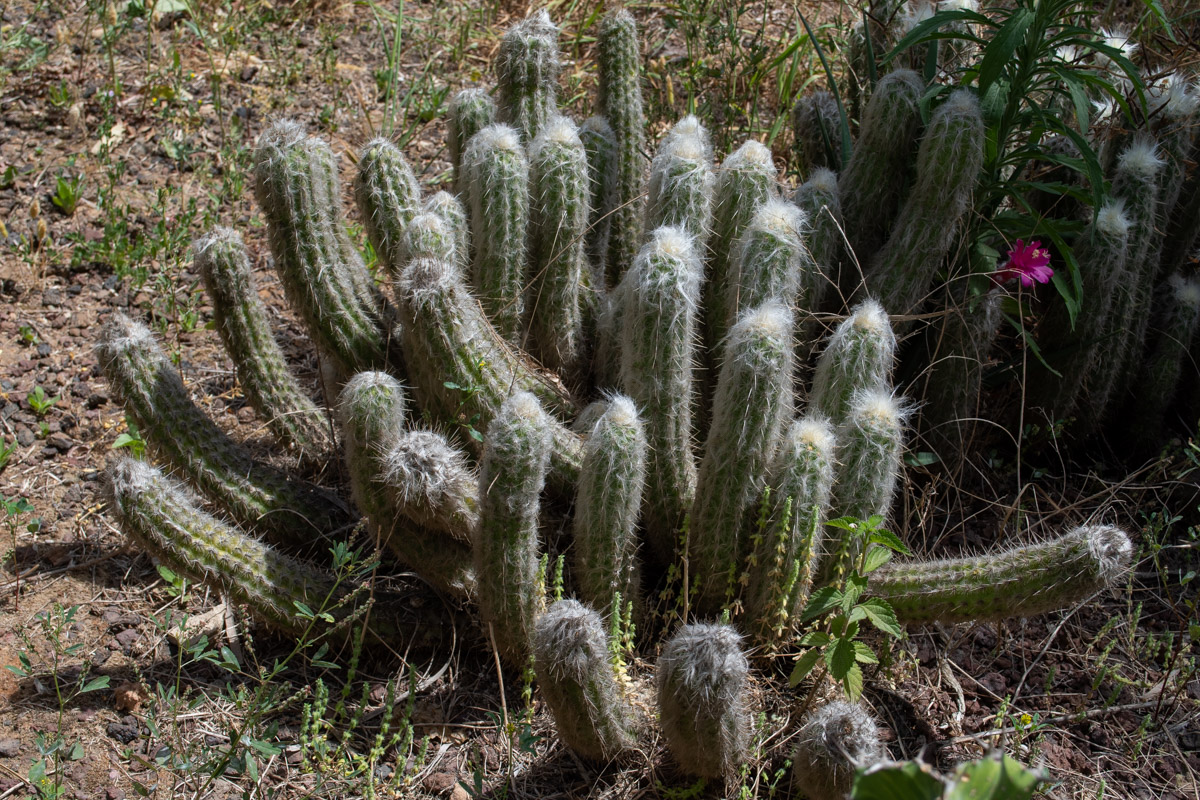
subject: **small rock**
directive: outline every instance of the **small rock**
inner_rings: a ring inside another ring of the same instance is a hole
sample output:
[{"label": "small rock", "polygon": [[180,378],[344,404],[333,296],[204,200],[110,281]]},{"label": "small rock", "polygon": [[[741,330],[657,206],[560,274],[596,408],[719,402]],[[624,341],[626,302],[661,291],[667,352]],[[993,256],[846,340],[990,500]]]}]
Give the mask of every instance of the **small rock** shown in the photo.
[{"label": "small rock", "polygon": [[236,415],[239,422],[246,424],[252,423],[255,418],[255,413],[253,408],[249,406],[245,406],[238,410]]},{"label": "small rock", "polygon": [[138,737],[138,728],[134,725],[128,725],[121,723],[111,723],[106,726],[106,731],[108,735],[124,744],[128,744]]},{"label": "small rock", "polygon": [[87,397],[86,404],[89,409],[95,409],[107,403],[109,399],[104,392],[97,391],[93,392]]},{"label": "small rock", "polygon": [[137,642],[141,635],[137,629],[132,628],[128,628],[117,634],[115,638],[121,648],[127,652]]},{"label": "small rock", "polygon": [[455,784],[450,794],[450,800],[470,800],[470,796],[467,791],[460,782]]},{"label": "small rock", "polygon": [[47,343],[43,342],[38,344],[36,350],[38,357],[42,358],[46,358],[50,356],[52,352],[52,347]]},{"label": "small rock", "polygon": [[43,291],[43,295],[42,302],[43,306],[53,307],[62,305],[63,301],[62,291],[56,287],[49,287]]},{"label": "small rock", "polygon": [[64,434],[60,433],[54,433],[49,436],[47,440],[47,444],[59,452],[66,453],[74,446],[74,442]]},{"label": "small rock", "polygon": [[447,772],[434,772],[427,777],[424,781],[425,788],[434,793],[442,793],[452,788],[456,783],[456,777],[453,773]]},{"label": "small rock", "polygon": [[105,800],[125,800],[126,796],[125,792],[118,788],[110,787],[105,790]]},{"label": "small rock", "polygon": [[240,74],[240,78],[242,82],[249,82],[254,78],[259,70],[258,66],[252,64],[248,64],[241,69]]},{"label": "small rock", "polygon": [[14,738],[0,739],[0,757],[11,758],[19,755],[21,748],[21,744],[19,740]]}]

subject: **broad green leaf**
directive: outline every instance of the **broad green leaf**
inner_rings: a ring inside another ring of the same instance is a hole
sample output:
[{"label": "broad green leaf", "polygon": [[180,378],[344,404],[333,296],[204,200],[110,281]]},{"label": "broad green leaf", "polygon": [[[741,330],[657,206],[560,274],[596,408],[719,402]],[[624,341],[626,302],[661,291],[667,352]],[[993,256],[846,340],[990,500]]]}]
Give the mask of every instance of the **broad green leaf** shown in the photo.
[{"label": "broad green leaf", "polygon": [[80,689],[80,693],[86,693],[109,687],[111,677],[106,675],[97,677],[88,682],[85,686]]},{"label": "broad green leaf", "polygon": [[830,642],[830,635],[821,631],[813,631],[804,635],[797,644],[801,647],[818,647],[826,645]]},{"label": "broad green leaf", "polygon": [[959,765],[952,780],[952,787],[946,795],[946,800],[1026,800],[1033,796],[1042,780],[1040,775],[1026,768],[1005,754],[998,757],[986,757],[980,760]]},{"label": "broad green leaf", "polygon": [[852,573],[846,579],[845,586],[841,603],[841,608],[844,613],[849,613],[851,608],[856,604],[866,588],[867,584],[867,577]]},{"label": "broad green leaf", "polygon": [[890,531],[880,529],[876,529],[868,538],[868,543],[881,545],[902,555],[912,555],[909,549],[898,536]]},{"label": "broad green leaf", "polygon": [[856,641],[853,643],[855,659],[858,663],[875,664],[879,663],[878,658],[870,647],[862,642]]},{"label": "broad green leaf", "polygon": [[902,637],[903,629],[899,622],[893,609],[886,601],[880,598],[868,598],[857,606],[877,629],[894,637]]},{"label": "broad green leaf", "polygon": [[856,774],[850,796],[854,800],[940,800],[946,787],[929,765],[910,761],[903,763],[887,763],[860,771]]},{"label": "broad green leaf", "polygon": [[831,586],[826,586],[812,593],[801,617],[802,623],[822,616],[832,609],[840,607],[842,602],[842,592]]},{"label": "broad green leaf", "polygon": [[822,655],[822,650],[815,648],[805,652],[800,656],[789,678],[789,685],[794,688],[807,676],[821,659]]},{"label": "broad green leaf", "polygon": [[862,671],[858,663],[853,663],[841,681],[845,692],[848,698],[852,702],[857,702],[862,694],[864,679]]},{"label": "broad green leaf", "polygon": [[979,69],[978,88],[981,96],[986,96],[988,90],[1012,60],[1014,53],[1025,39],[1028,28],[1035,18],[1035,14],[1031,9],[1018,7],[1008,18],[987,44]]},{"label": "broad green leaf", "polygon": [[855,651],[853,639],[849,637],[842,637],[835,640],[825,651],[825,661],[831,675],[837,680],[842,680],[851,668],[855,666]]}]

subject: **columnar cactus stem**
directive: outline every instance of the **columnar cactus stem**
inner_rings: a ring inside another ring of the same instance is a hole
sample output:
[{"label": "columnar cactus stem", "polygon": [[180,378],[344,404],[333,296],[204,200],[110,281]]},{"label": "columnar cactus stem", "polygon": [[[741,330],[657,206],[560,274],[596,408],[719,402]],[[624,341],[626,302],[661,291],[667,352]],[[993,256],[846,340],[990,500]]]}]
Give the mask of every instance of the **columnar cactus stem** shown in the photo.
[{"label": "columnar cactus stem", "polygon": [[146,462],[124,457],[110,465],[108,474],[111,506],[124,532],[165,562],[184,573],[218,583],[265,620],[287,632],[300,634],[308,623],[297,616],[296,602],[301,602],[314,609],[334,610],[330,604],[345,592],[338,592],[332,573],[281,553],[200,509],[186,489]]},{"label": "columnar cactus stem", "polygon": [[512,344],[519,344],[523,329],[524,295],[526,276],[526,233],[528,218],[528,164],[516,130],[506,125],[496,124],[482,130],[469,142],[463,158],[463,172],[467,180],[468,202],[474,252],[472,270],[472,283],[489,318],[502,337]]},{"label": "columnar cactus stem", "polygon": [[335,159],[326,142],[307,136],[298,124],[288,121],[277,122],[260,137],[255,153],[255,194],[267,220],[275,263],[290,304],[299,311],[320,351],[336,358],[343,373],[385,364],[387,353],[384,312],[363,261],[348,236],[340,214],[341,200]]},{"label": "columnar cactus stem", "polygon": [[380,545],[385,546],[438,590],[462,597],[469,597],[474,586],[469,539],[456,539],[401,521],[402,510],[393,487],[385,481],[389,464],[386,455],[404,434],[405,400],[403,389],[396,379],[383,372],[364,372],[356,375],[345,385],[339,400],[338,415],[342,428],[352,492],[356,504],[369,520]]},{"label": "columnar cactus stem", "polygon": [[588,221],[588,183],[586,153],[574,124],[566,117],[555,117],[548,121],[530,147],[531,183],[530,246],[533,275],[529,325],[533,351],[543,365],[563,375],[580,377],[585,351],[583,339],[583,300],[581,290],[587,277],[586,232]]},{"label": "columnar cactus stem", "polygon": [[1111,366],[1104,357],[1114,343],[1104,337],[1120,293],[1128,293],[1128,243],[1131,223],[1125,212],[1124,200],[1110,200],[1097,212],[1093,221],[1081,234],[1075,246],[1076,261],[1080,264],[1083,296],[1090,299],[1082,305],[1073,323],[1064,302],[1054,302],[1039,328],[1039,339],[1043,344],[1043,351],[1060,375],[1053,375],[1034,358],[1028,365],[1027,402],[1030,408],[1042,407],[1052,420],[1064,419],[1074,412],[1085,386],[1099,387],[1110,383],[1107,374]]},{"label": "columnar cactus stem", "polygon": [[604,16],[598,35],[599,85],[598,110],[610,123],[616,139],[615,187],[605,286],[615,286],[634,261],[642,239],[643,201],[642,195],[647,166],[644,154],[646,122],[643,110],[641,84],[641,66],[636,23],[628,11],[622,9]]},{"label": "columnar cactus stem", "polygon": [[[850,516],[864,521],[877,514],[886,521],[893,499],[896,483],[902,469],[903,425],[908,410],[884,389],[857,390],[852,399],[849,414],[837,430],[837,469],[833,492],[831,517]],[[843,530],[838,541],[830,543],[822,562],[821,575],[827,581],[845,575],[858,557],[862,542],[856,533]]]},{"label": "columnar cactus stem", "polygon": [[1113,584],[1127,570],[1134,550],[1127,535],[1118,528],[1101,525],[1079,527],[1057,539],[974,558],[961,558],[923,563],[892,562],[871,573],[867,592],[888,601],[902,622],[917,623],[937,621],[945,624],[1032,615],[1074,604]]},{"label": "columnar cactus stem", "polygon": [[834,477],[835,438],[832,426],[821,416],[808,416],[791,423],[785,438],[774,457],[768,480],[770,509],[766,527],[754,544],[749,580],[745,594],[746,617],[760,642],[781,644],[794,629],[810,595],[822,552],[822,532]]},{"label": "columnar cactus stem", "polygon": [[706,142],[707,134],[695,119],[689,116],[679,122],[662,142],[651,166],[646,213],[646,231],[652,231],[668,225],[683,228],[701,245],[706,241],[710,226],[714,177]]},{"label": "columnar cactus stem", "polygon": [[[706,263],[704,293],[706,350],[710,352],[719,344],[728,328],[736,317],[736,307],[731,318],[728,312],[732,296],[737,296],[737,284],[730,276],[735,269],[741,237],[762,204],[776,196],[776,171],[770,149],[751,139],[727,157],[716,174],[713,204],[713,226]],[[745,301],[741,307],[753,307],[757,302]]]},{"label": "columnar cactus stem", "polygon": [[[846,248],[844,225],[840,202],[837,175],[828,169],[820,168],[813,171],[808,181],[797,188],[793,201],[805,214],[808,226],[806,245],[817,270],[813,284],[810,311],[825,310],[831,313],[842,313],[848,301],[861,286],[863,278],[860,266]],[[798,341],[798,345],[808,342],[811,349],[812,325],[808,329],[809,335]]]},{"label": "columnar cactus stem", "polygon": [[799,97],[793,109],[793,126],[798,167],[802,176],[807,178],[814,169],[827,168],[836,171],[841,169],[841,146],[840,119],[836,99],[827,91],[817,91]]},{"label": "columnar cactus stem", "polygon": [[588,193],[590,210],[587,235],[587,255],[592,271],[594,287],[598,290],[606,289],[606,266],[615,203],[618,147],[615,132],[603,116],[591,116],[580,126],[579,135],[585,149],[588,175]]},{"label": "columnar cactus stem", "polygon": [[359,154],[358,171],[354,187],[356,200],[369,239],[382,265],[393,276],[405,260],[401,245],[405,229],[414,216],[420,211],[420,188],[413,172],[402,152],[387,139],[377,138],[368,143]]},{"label": "columnar cactus stem", "polygon": [[256,285],[240,235],[228,228],[219,228],[196,242],[193,249],[195,262],[212,302],[216,324],[226,351],[232,359],[238,380],[250,403],[272,433],[281,443],[295,448],[304,460],[311,460],[328,453],[333,446],[328,421],[296,381],[271,331],[266,310],[258,296]]},{"label": "columnar cactus stem", "polygon": [[[417,403],[437,420],[475,425],[483,432],[512,389],[531,391],[554,413],[568,418],[576,411],[562,385],[550,375],[537,371],[503,341],[484,316],[478,303],[467,291],[456,268],[448,262],[420,258],[407,264],[396,281],[397,308],[403,321],[403,347],[411,367],[410,374]],[[582,456],[582,441],[559,423],[552,424],[555,445],[552,460],[551,480],[557,491],[573,493]]]},{"label": "columnar cactus stem", "polygon": [[401,255],[400,265],[415,259],[434,259],[458,265],[463,264],[459,254],[457,238],[442,216],[434,213],[422,212],[413,217],[402,232],[399,248]]},{"label": "columnar cactus stem", "polygon": [[465,193],[462,176],[462,156],[470,139],[481,130],[495,122],[496,112],[495,104],[486,90],[478,88],[460,90],[451,100],[448,111],[448,143],[455,179],[455,191],[461,195]]},{"label": "columnar cactus stem", "polygon": [[793,780],[810,800],[842,800],[849,795],[857,769],[869,766],[887,757],[886,749],[881,741],[876,723],[861,706],[841,700],[834,700],[818,708],[806,717],[801,727],[793,760]]},{"label": "columnar cactus stem", "polygon": [[[1166,230],[1166,234],[1161,262],[1161,268],[1169,273],[1183,268],[1189,258],[1200,245],[1200,170],[1193,170],[1181,187],[1178,201],[1167,210],[1170,215]],[[1188,160],[1194,163],[1200,163],[1200,136],[1198,136]]]},{"label": "columnar cactus stem", "polygon": [[544,577],[539,573],[539,497],[544,485],[552,442],[550,422],[534,395],[520,391],[507,398],[489,428],[480,471],[480,526],[474,549],[479,608],[485,623],[490,626],[499,655],[512,666],[525,666],[530,650],[535,620],[544,608]]},{"label": "columnar cactus stem", "polygon": [[733,775],[747,756],[751,726],[748,690],[749,664],[741,646],[741,638],[731,626],[712,624],[688,624],[679,629],[664,646],[657,668],[658,700],[661,726],[672,755],[685,772],[705,777],[721,778]]},{"label": "columnar cactus stem", "polygon": [[631,728],[632,713],[618,688],[609,659],[608,637],[600,615],[577,601],[568,599],[556,602],[537,619],[533,635],[534,663],[539,687],[553,715],[557,731],[565,745],[582,757],[596,761],[609,761],[634,744]]},{"label": "columnar cactus stem", "polygon": [[770,300],[776,300],[806,310],[814,307],[811,301],[816,283],[820,278],[805,246],[803,238],[806,222],[804,212],[791,203],[778,199],[770,199],[758,207],[751,220],[734,246],[724,303],[724,323],[714,331],[718,337],[713,343],[721,342],[742,311],[756,307]]},{"label": "columnar cactus stem", "polygon": [[654,231],[619,290],[625,302],[621,317],[621,377],[625,389],[641,412],[649,446],[648,480],[644,498],[643,519],[650,552],[659,563],[669,563],[674,555],[677,533],[694,496],[696,476],[692,450],[693,366],[698,333],[697,321],[702,267],[691,237],[679,228],[664,228]]},{"label": "columnar cactus stem", "polygon": [[810,396],[810,406],[829,419],[836,427],[846,419],[855,391],[868,389],[883,390],[890,386],[890,375],[895,358],[896,338],[886,313],[878,303],[868,300],[857,305],[849,317],[839,324],[819,358]]},{"label": "columnar cactus stem", "polygon": [[689,529],[690,570],[698,580],[693,601],[700,614],[717,614],[726,598],[731,567],[739,566],[747,548],[743,529],[748,513],[764,487],[765,470],[774,451],[780,428],[791,407],[792,355],[792,314],[788,307],[776,300],[744,313],[727,337],[723,362],[713,402],[713,417],[699,470]]},{"label": "columnar cactus stem", "polygon": [[865,262],[881,247],[899,208],[913,158],[920,121],[919,103],[924,90],[924,81],[912,70],[898,69],[881,79],[866,107],[853,154],[839,178],[839,194],[846,235],[858,259]]},{"label": "columnar cactus stem", "polygon": [[292,478],[266,463],[256,461],[245,448],[231,439],[192,402],[181,378],[146,327],[115,313],[102,329],[96,350],[102,370],[153,451],[241,524],[283,543],[310,544],[315,538],[348,528],[356,518],[334,493]]},{"label": "columnar cactus stem", "polygon": [[867,276],[867,290],[893,315],[907,315],[919,310],[935,274],[954,242],[960,225],[969,210],[972,195],[982,167],[984,154],[984,125],[978,101],[968,89],[955,90],[933,114],[918,151],[916,179],[884,247],[873,257]]},{"label": "columnar cactus stem", "polygon": [[622,605],[634,602],[635,616],[639,616],[641,597],[637,555],[637,524],[646,478],[647,446],[646,434],[633,402],[623,395],[612,398],[603,414],[589,432],[575,505],[574,534],[575,575],[581,597],[605,616],[622,613],[623,609],[613,607],[614,594],[619,593]]},{"label": "columnar cactus stem", "polygon": [[433,214],[442,219],[453,239],[456,258],[453,263],[465,270],[470,262],[470,233],[468,216],[462,201],[455,195],[445,191],[440,191],[427,198],[422,207],[423,213]]},{"label": "columnar cactus stem", "polygon": [[502,40],[496,65],[499,100],[497,111],[498,119],[516,129],[524,143],[530,143],[540,134],[544,126],[557,111],[557,83],[560,66],[558,46],[558,29],[552,22],[547,11],[542,9],[509,29]]},{"label": "columnar cactus stem", "polygon": [[381,455],[382,473],[379,478],[388,488],[396,510],[411,520],[432,530],[440,531],[465,544],[472,543],[479,519],[479,480],[469,466],[463,453],[451,445],[443,435],[428,430],[413,430],[396,434]]}]

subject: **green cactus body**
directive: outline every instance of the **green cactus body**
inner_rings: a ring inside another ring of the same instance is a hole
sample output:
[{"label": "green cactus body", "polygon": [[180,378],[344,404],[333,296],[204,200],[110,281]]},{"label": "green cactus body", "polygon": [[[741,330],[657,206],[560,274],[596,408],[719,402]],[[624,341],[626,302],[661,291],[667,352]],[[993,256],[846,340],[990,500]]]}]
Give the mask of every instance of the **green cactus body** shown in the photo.
[{"label": "green cactus body", "polygon": [[1124,423],[1127,427],[1126,439],[1134,449],[1148,453],[1160,445],[1167,410],[1178,389],[1183,365],[1191,364],[1189,348],[1200,322],[1200,278],[1186,278],[1177,272],[1165,282],[1156,304],[1151,340],[1135,386],[1135,394]]},{"label": "green cactus body", "polygon": [[463,453],[451,445],[444,435],[428,430],[413,430],[399,433],[391,438],[381,456],[381,472],[378,479],[386,485],[396,510],[417,524],[442,532],[467,545],[473,542],[479,514],[479,484]]},{"label": "green cactus body", "polygon": [[496,111],[495,104],[486,90],[478,88],[463,89],[455,94],[449,105],[447,141],[455,177],[455,190],[460,195],[465,193],[462,177],[462,156],[470,139],[478,132],[496,121]]},{"label": "green cactus body", "polygon": [[538,527],[540,494],[544,486],[552,442],[550,421],[532,393],[519,392],[506,399],[489,428],[480,469],[480,525],[474,548],[475,567],[478,578],[478,602],[483,621],[489,626],[499,654],[509,664],[520,667],[526,664],[531,646],[535,620],[544,608],[544,578],[540,573]]},{"label": "green cactus body", "polygon": [[691,237],[680,228],[664,228],[654,231],[619,291],[624,303],[617,330],[622,334],[621,375],[625,390],[640,410],[649,446],[648,480],[643,501],[643,521],[652,557],[663,564],[670,563],[674,555],[677,533],[694,496],[696,476],[692,450],[693,365],[698,333],[697,320],[702,267]]},{"label": "green cactus body", "polygon": [[868,300],[857,305],[847,319],[840,323],[827,343],[818,361],[809,400],[810,406],[829,419],[837,427],[847,418],[854,393],[866,389],[886,389],[890,384],[890,375],[895,358],[896,338],[886,313],[878,303]]},{"label": "green cactus body", "polygon": [[[408,263],[396,281],[397,304],[403,323],[403,342],[417,404],[443,422],[471,424],[484,432],[512,388],[533,392],[544,405],[558,416],[569,417],[576,411],[568,395],[554,377],[536,370],[499,337],[463,284],[459,272],[448,262],[421,258]],[[551,480],[557,491],[573,494],[582,457],[582,441],[562,424],[552,424],[555,445],[552,457]]]},{"label": "green cactus body", "polygon": [[899,208],[916,148],[916,140],[921,121],[919,104],[924,90],[924,82],[916,72],[900,68],[880,80],[866,108],[853,154],[839,178],[839,196],[846,235],[853,251],[861,262],[866,262],[882,245]]},{"label": "green cactus body", "polygon": [[440,217],[452,236],[454,242],[455,264],[465,270],[470,262],[470,233],[468,216],[461,200],[450,192],[440,191],[427,198],[422,207],[422,211]]},{"label": "green cactus body", "polygon": [[866,710],[858,705],[835,699],[812,712],[803,721],[792,760],[794,783],[803,788],[806,797],[816,800],[841,800],[848,797],[858,769],[868,767],[887,758],[887,751],[881,741],[877,725]]},{"label": "green cactus body", "polygon": [[124,457],[111,464],[108,471],[112,507],[124,532],[164,561],[184,573],[218,583],[265,620],[287,632],[300,634],[307,623],[297,616],[297,601],[316,609],[339,598],[333,574],[283,554],[200,509],[185,488],[146,462]]},{"label": "green cactus body", "polygon": [[527,224],[528,220],[528,165],[517,132],[506,125],[496,124],[484,129],[470,140],[463,158],[463,171],[467,181],[468,204],[474,250],[472,270],[472,284],[490,320],[504,339],[514,345],[519,344],[523,330]]},{"label": "green cactus body", "polygon": [[[887,391],[879,388],[855,391],[847,418],[837,427],[837,465],[832,504],[831,517],[852,517],[862,520],[878,515],[886,521],[893,499],[895,487],[902,468],[903,430],[907,410]],[[840,539],[828,542],[821,563],[822,583],[843,577],[855,563],[861,550],[862,540],[854,531],[840,531]]]},{"label": "green cactus body", "polygon": [[636,23],[628,11],[621,9],[608,14],[602,19],[598,36],[599,82],[598,112],[608,120],[616,139],[615,180],[605,286],[615,286],[634,261],[642,239],[643,194],[647,165],[644,153],[646,149],[646,121],[643,110],[641,83],[641,60]]},{"label": "green cactus body", "polygon": [[749,665],[741,645],[741,638],[731,626],[699,623],[682,626],[664,645],[657,667],[658,704],[661,727],[671,753],[682,769],[690,774],[713,778],[732,776],[748,756],[750,734]]},{"label": "green cactus body", "polygon": [[961,558],[930,562],[892,562],[871,573],[867,594],[887,600],[903,623],[938,622],[946,624],[1033,615],[1077,603],[1112,584],[1127,570],[1134,550],[1127,535],[1113,526],[1096,525],[1080,527],[1057,539],[975,558]]},{"label": "green cactus body", "polygon": [[920,420],[924,438],[948,469],[956,470],[973,450],[971,446],[980,412],[980,396],[982,391],[984,370],[997,337],[1002,319],[1001,302],[1006,293],[998,285],[982,296],[972,297],[965,286],[946,319],[944,327],[935,334],[931,328],[929,339],[934,340]]},{"label": "green cactus body", "polygon": [[147,329],[116,313],[102,329],[96,350],[102,370],[154,452],[182,474],[185,479],[226,510],[239,523],[283,543],[310,545],[316,538],[349,528],[356,518],[336,495],[313,485],[291,479],[284,472],[254,459],[245,448],[231,439],[192,402],[180,376]]},{"label": "green cactus body", "polygon": [[386,139],[378,138],[368,143],[359,154],[357,177],[355,183],[355,197],[369,239],[382,265],[393,276],[406,260],[402,244],[406,227],[420,210],[420,188],[413,171],[401,151]]},{"label": "green cactus body", "polygon": [[226,351],[232,359],[238,380],[250,403],[279,442],[294,448],[304,460],[315,460],[332,449],[331,431],[324,415],[302,389],[290,370],[267,322],[267,311],[260,299],[241,237],[231,229],[219,228],[194,243],[194,259],[212,302],[216,324]]},{"label": "green cactus body", "polygon": [[1054,375],[1036,359],[1029,361],[1026,385],[1027,403],[1030,408],[1042,408],[1051,420],[1063,420],[1074,412],[1087,385],[1102,386],[1108,384],[1107,373],[1110,367],[1105,358],[1112,348],[1112,334],[1106,332],[1120,294],[1128,292],[1127,258],[1130,221],[1124,210],[1124,200],[1109,200],[1096,214],[1092,222],[1080,235],[1075,247],[1075,258],[1080,267],[1083,295],[1086,299],[1073,322],[1065,303],[1053,303],[1038,328],[1038,336],[1043,352],[1060,375]]},{"label": "green cactus body", "polygon": [[[703,139],[698,135],[690,135],[672,131],[661,145],[651,167],[646,212],[646,231],[652,231],[665,226],[681,227],[694,237],[698,247],[702,247],[708,235],[711,217],[714,177]],[[692,124],[690,116],[676,126],[698,127],[698,123]]]},{"label": "green cactus body", "polygon": [[[843,313],[849,300],[863,283],[861,267],[846,251],[844,227],[839,196],[837,175],[828,169],[822,168],[813,171],[808,181],[798,186],[792,201],[804,212],[807,223],[806,245],[815,269],[808,294],[809,304],[803,311],[815,311],[822,310],[838,314]],[[801,361],[806,361],[816,338],[818,326],[813,318],[803,324],[805,335],[798,337],[797,346],[806,348],[798,354]]]},{"label": "green cactus body", "polygon": [[596,342],[593,355],[593,370],[597,387],[612,391],[621,386],[622,342],[624,333],[623,316],[625,308],[625,283],[621,283],[605,294],[598,298],[598,311],[596,319]]},{"label": "green cactus body", "polygon": [[591,116],[580,126],[579,135],[586,153],[588,181],[588,194],[590,211],[586,239],[588,261],[591,267],[593,287],[606,290],[606,267],[615,200],[617,169],[617,138],[608,121],[603,116]]},{"label": "green cactus body", "polygon": [[800,174],[806,178],[817,168],[826,168],[836,171],[841,169],[841,146],[840,119],[836,99],[827,91],[817,91],[799,97],[793,109],[793,125],[797,162]]},{"label": "green cactus body", "polygon": [[634,602],[636,617],[640,617],[641,595],[637,556],[637,525],[646,477],[647,447],[646,435],[634,404],[629,398],[617,395],[608,402],[603,414],[591,429],[586,445],[575,507],[574,528],[575,575],[581,597],[606,617],[624,612],[622,608],[613,608],[614,594],[619,593],[622,604]]},{"label": "green cactus body", "polygon": [[326,143],[306,135],[298,124],[288,121],[277,122],[260,137],[255,153],[255,194],[267,220],[275,264],[290,304],[299,311],[320,351],[336,359],[342,371],[347,373],[384,364],[388,360],[381,300],[362,261],[347,234],[340,215],[341,202],[335,159]]},{"label": "green cactus body", "polygon": [[415,258],[434,259],[458,265],[462,263],[457,250],[458,243],[454,232],[447,224],[443,217],[434,213],[421,212],[413,217],[401,234],[400,249],[402,256],[401,264],[406,264]]},{"label": "green cactus body", "polygon": [[871,260],[866,282],[868,291],[891,315],[908,315],[916,312],[923,302],[937,271],[945,259],[970,208],[971,198],[982,168],[984,155],[984,125],[978,101],[968,89],[955,90],[934,113],[919,146],[915,181],[883,248]]},{"label": "green cactus body", "polygon": [[[775,197],[776,171],[770,150],[759,142],[750,140],[726,158],[717,172],[713,195],[713,231],[708,243],[704,284],[705,332],[706,350],[710,352],[719,344],[728,328],[736,318],[736,307],[732,316],[727,312],[732,301],[736,306],[737,284],[731,275],[737,268],[739,245],[742,236],[762,204]],[[759,303],[747,301],[741,307],[751,307]]]},{"label": "green cactus body", "polygon": [[474,586],[470,544],[403,521],[393,486],[386,480],[389,463],[386,456],[404,434],[405,400],[403,389],[396,379],[383,372],[364,372],[356,375],[346,384],[339,398],[338,414],[341,425],[352,492],[356,504],[370,522],[378,541],[438,590],[464,598],[469,597]]},{"label": "green cactus body", "polygon": [[531,188],[530,236],[533,273],[529,326],[534,354],[542,364],[562,375],[581,377],[584,355],[582,289],[587,276],[586,232],[588,221],[588,185],[586,152],[573,123],[565,117],[555,117],[547,122],[530,148]]},{"label": "green cactus body", "polygon": [[545,698],[554,718],[557,731],[566,746],[582,757],[595,761],[609,761],[635,744],[631,729],[632,712],[619,691],[610,662],[608,638],[600,614],[577,601],[568,599],[556,602],[537,619],[533,635],[534,663],[539,689]]},{"label": "green cactus body", "polygon": [[[1169,216],[1160,264],[1162,270],[1169,274],[1176,270],[1182,269],[1200,245],[1200,170],[1193,169],[1181,186],[1177,202],[1165,208]],[[1200,136],[1197,136],[1188,160],[1193,163],[1200,163]]]},{"label": "green cactus body", "polygon": [[743,529],[750,511],[765,485],[765,474],[783,422],[791,410],[792,344],[793,315],[786,305],[775,300],[747,311],[731,329],[725,345],[723,362],[713,402],[713,416],[699,470],[689,529],[690,568],[698,581],[693,602],[701,614],[717,614],[726,598],[731,565],[739,565],[746,548]]},{"label": "green cactus body", "polygon": [[525,144],[535,140],[551,117],[557,114],[557,83],[560,66],[558,43],[558,29],[552,22],[547,11],[542,9],[510,28],[502,39],[496,64],[498,93],[497,118],[516,129]]},{"label": "green cactus body", "polygon": [[792,422],[768,472],[769,508],[766,525],[754,542],[749,579],[744,596],[747,619],[756,639],[767,644],[781,644],[794,632],[812,589],[822,551],[822,532],[834,477],[835,438],[832,426],[821,416],[809,416]]},{"label": "green cactus body", "polygon": [[[1193,92],[1186,78],[1177,73],[1168,76],[1158,90],[1159,97],[1155,99],[1153,90],[1148,100],[1152,106],[1156,100],[1161,104],[1162,129],[1159,135],[1165,163],[1160,180],[1161,192],[1161,222],[1165,223],[1178,203],[1186,179],[1189,156],[1195,149],[1200,121],[1197,112],[1200,107],[1200,92]],[[1155,267],[1159,269],[1157,276],[1164,274],[1161,265],[1155,259]],[[1163,244],[1163,237],[1159,235],[1157,243],[1160,248]],[[1165,224],[1160,224],[1159,231],[1165,230]]]}]

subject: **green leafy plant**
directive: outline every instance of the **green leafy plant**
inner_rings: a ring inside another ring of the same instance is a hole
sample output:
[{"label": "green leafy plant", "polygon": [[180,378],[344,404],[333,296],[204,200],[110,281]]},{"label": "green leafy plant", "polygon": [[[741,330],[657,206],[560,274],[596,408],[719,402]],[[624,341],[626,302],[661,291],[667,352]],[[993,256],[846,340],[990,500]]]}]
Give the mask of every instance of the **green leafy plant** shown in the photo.
[{"label": "green leafy plant", "polygon": [[26,401],[34,412],[39,418],[44,417],[57,402],[61,398],[58,396],[48,396],[41,385],[37,385],[27,394]]},{"label": "green leafy plant", "polygon": [[127,417],[126,422],[127,431],[118,435],[112,445],[112,449],[128,449],[132,456],[139,459],[144,457],[146,449],[146,444],[135,421]]},{"label": "green leafy plant", "polygon": [[860,639],[864,620],[887,635],[898,638],[903,635],[903,630],[891,606],[881,598],[863,597],[868,584],[868,575],[888,562],[894,552],[909,556],[910,551],[894,534],[879,527],[884,519],[876,515],[864,521],[847,516],[825,523],[852,536],[861,542],[858,558],[843,579],[837,584],[824,587],[813,592],[801,618],[802,622],[818,624],[800,639],[799,646],[809,648],[798,659],[789,679],[794,688],[820,664],[821,670],[808,699],[814,695],[822,675],[827,674],[840,684],[851,702],[857,701],[862,693],[864,679],[861,665],[879,663],[878,656],[870,645]]},{"label": "green leafy plant", "polygon": [[55,190],[51,197],[52,202],[65,216],[73,216],[83,195],[83,174],[79,174],[72,176],[61,175],[57,177]]},{"label": "green leafy plant", "polygon": [[27,346],[31,346],[38,343],[39,338],[36,332],[32,326],[28,324],[21,324],[18,329],[18,337],[21,342]]},{"label": "green leafy plant", "polygon": [[849,800],[894,800],[899,797],[908,800],[1028,800],[1036,795],[1046,779],[1044,773],[1026,768],[1008,755],[997,753],[979,760],[959,764],[951,775],[943,777],[923,762],[885,763],[860,770],[855,778]]}]

